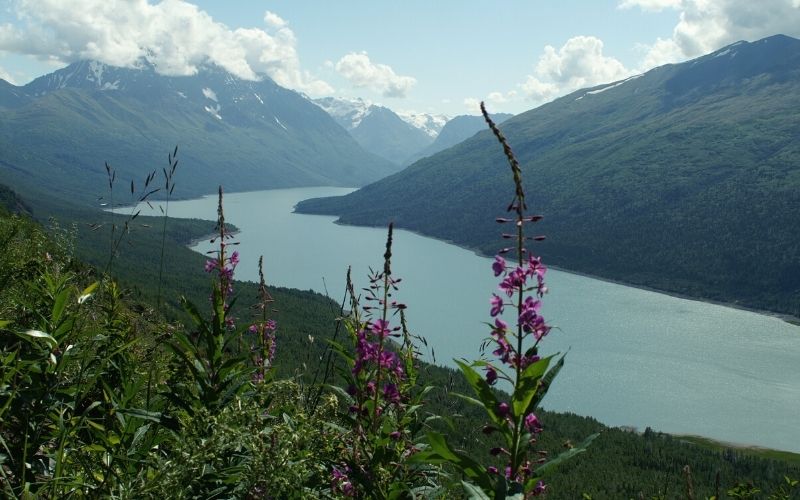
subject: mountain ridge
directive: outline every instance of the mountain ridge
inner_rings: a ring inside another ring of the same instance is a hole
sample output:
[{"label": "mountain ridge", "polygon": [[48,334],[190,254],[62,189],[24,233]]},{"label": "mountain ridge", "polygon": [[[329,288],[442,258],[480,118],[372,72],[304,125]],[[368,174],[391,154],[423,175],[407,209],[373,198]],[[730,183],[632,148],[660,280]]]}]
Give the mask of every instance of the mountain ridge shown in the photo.
[{"label": "mountain ridge", "polygon": [[389,162],[363,150],[331,117],[303,96],[280,86],[266,76],[260,81],[242,80],[216,67],[204,67],[194,76],[162,76],[150,66],[136,69],[114,67],[91,61],[80,61],[22,86],[0,85],[0,145],[3,152],[0,170],[13,182],[42,195],[42,183],[57,184],[61,196],[89,201],[97,194],[86,192],[86,186],[105,186],[103,162],[108,160],[126,180],[143,179],[151,170],[162,167],[162,154],[179,144],[183,153],[182,161],[192,165],[194,173],[176,189],[176,196],[193,196],[213,192],[220,183],[234,191],[310,185],[364,185],[398,169]]},{"label": "mountain ridge", "polygon": [[[508,120],[501,128],[523,165],[523,176],[532,209],[547,216],[535,230],[549,238],[536,249],[549,262],[564,269],[671,292],[797,315],[800,301],[800,149],[795,139],[800,131],[800,41],[778,35],[758,42],[734,44],[692,61],[656,68],[638,77],[582,89]],[[343,223],[373,225],[393,220],[396,225],[492,254],[499,245],[499,230],[492,221],[496,214],[481,201],[512,195],[506,163],[488,129],[449,149],[416,162],[404,170],[339,199],[310,200],[297,206],[300,211],[338,215]]]},{"label": "mountain ridge", "polygon": [[397,165],[402,165],[410,155],[426,147],[432,143],[446,120],[442,115],[435,115],[408,113],[402,114],[385,107],[360,98],[352,99],[325,97],[312,101],[328,113],[355,138],[364,149],[390,161]]}]

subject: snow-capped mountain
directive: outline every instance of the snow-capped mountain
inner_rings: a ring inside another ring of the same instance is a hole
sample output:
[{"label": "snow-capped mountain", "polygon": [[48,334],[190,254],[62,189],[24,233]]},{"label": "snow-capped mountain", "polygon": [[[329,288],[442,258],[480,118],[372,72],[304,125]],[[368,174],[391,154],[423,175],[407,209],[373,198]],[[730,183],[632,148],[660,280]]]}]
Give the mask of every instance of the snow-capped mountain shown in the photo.
[{"label": "snow-capped mountain", "polygon": [[402,116],[388,108],[360,98],[351,99],[331,97],[327,97],[312,101],[327,112],[358,141],[363,148],[399,165],[404,163],[407,158],[431,144],[441,128],[440,123],[444,126],[445,117],[420,114],[406,113]]},{"label": "snow-capped mountain", "polygon": [[394,172],[397,166],[366,151],[326,113],[298,93],[280,86],[266,76],[257,81],[243,80],[216,66],[205,66],[192,76],[168,76],[159,74],[153,66],[145,63],[137,68],[114,67],[94,61],[81,61],[39,78],[22,87],[0,82],[0,151],[4,151],[0,174],[34,186],[48,183],[59,187],[65,196],[87,198],[89,189],[102,189],[105,160],[114,165],[118,173],[132,180],[163,164],[162,153],[180,144],[182,163],[191,165],[191,174],[178,182],[181,197],[213,192],[220,183],[231,191],[314,185],[362,185]]},{"label": "snow-capped mountain", "polygon": [[371,113],[373,109],[373,102],[359,98],[347,98],[325,97],[312,100],[312,102],[323,109],[343,127],[348,131],[358,127],[364,117]]},{"label": "snow-capped mountain", "polygon": [[421,113],[406,111],[397,112],[399,117],[411,125],[425,132],[431,137],[435,139],[445,125],[450,119],[448,116],[440,114],[435,114]]}]

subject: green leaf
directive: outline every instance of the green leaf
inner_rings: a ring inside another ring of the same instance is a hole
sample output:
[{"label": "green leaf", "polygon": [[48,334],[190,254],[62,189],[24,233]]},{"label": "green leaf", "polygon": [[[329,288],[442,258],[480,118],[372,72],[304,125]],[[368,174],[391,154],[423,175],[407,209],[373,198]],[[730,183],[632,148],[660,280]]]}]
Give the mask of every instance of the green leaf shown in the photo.
[{"label": "green leaf", "polygon": [[434,431],[430,431],[427,435],[428,444],[430,448],[422,451],[412,456],[411,461],[424,462],[432,464],[441,463],[450,463],[486,491],[492,491],[491,479],[483,466],[464,453],[452,450],[443,435]]},{"label": "green leaf", "polygon": [[534,474],[537,476],[542,476],[552,471],[558,465],[580,453],[585,452],[588,447],[594,439],[598,437],[599,433],[591,435],[583,441],[580,445],[562,453],[552,460],[547,462],[535,469]]},{"label": "green leaf", "polygon": [[14,321],[8,320],[0,320],[0,328],[4,328],[12,323]]},{"label": "green leaf", "polygon": [[474,500],[490,500],[490,497],[479,487],[467,481],[462,481],[462,486],[464,489],[467,498]]},{"label": "green leaf", "polygon": [[51,323],[54,327],[59,324],[65,308],[69,294],[69,290],[63,290],[55,296],[55,300],[52,311],[51,316]]},{"label": "green leaf", "polygon": [[478,373],[469,365],[464,361],[454,360],[461,370],[470,385],[482,403],[486,411],[495,424],[500,425],[504,420],[497,414],[498,402],[491,388],[482,376]]},{"label": "green leaf", "polygon": [[77,300],[79,305],[84,302],[93,295],[94,290],[98,287],[99,283],[96,281],[84,289],[79,296]]},{"label": "green leaf", "polygon": [[564,365],[564,362],[567,352],[558,359],[558,360],[542,378],[538,389],[530,403],[525,413],[531,413],[540,404],[550,387],[555,378]]},{"label": "green leaf", "polygon": [[534,397],[539,387],[540,380],[546,371],[553,356],[542,359],[528,366],[521,372],[514,392],[512,395],[512,404],[515,416],[521,417],[529,407],[531,401]]},{"label": "green leaf", "polygon": [[159,423],[161,420],[162,414],[159,412],[154,412],[148,411],[141,409],[137,409],[134,408],[130,409],[122,409],[117,412],[126,416],[133,417],[148,421]]},{"label": "green leaf", "polygon": [[22,334],[35,338],[40,338],[45,340],[52,345],[50,347],[57,347],[57,341],[50,335],[44,332],[37,330],[27,330]]}]

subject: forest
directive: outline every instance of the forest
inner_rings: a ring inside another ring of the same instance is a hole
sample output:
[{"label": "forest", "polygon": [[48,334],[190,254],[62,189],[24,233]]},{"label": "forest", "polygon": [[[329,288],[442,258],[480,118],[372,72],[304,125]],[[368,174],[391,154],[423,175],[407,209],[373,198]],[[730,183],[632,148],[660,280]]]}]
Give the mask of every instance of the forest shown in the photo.
[{"label": "forest", "polygon": [[[546,295],[546,262],[533,254],[537,243],[527,236],[540,217],[528,211],[521,169],[503,135],[486,116],[510,168],[507,193],[485,217],[511,228],[516,247],[496,257],[492,269],[502,292],[487,291],[487,350],[492,356],[460,363],[457,371],[420,362],[425,332],[408,332],[405,317],[414,313],[402,304],[402,278],[392,274],[392,225],[388,229],[386,247],[369,276],[348,276],[348,292],[340,302],[316,293],[278,288],[234,280],[238,257],[235,229],[224,220],[224,195],[221,187],[216,222],[151,217],[60,207],[57,218],[45,218],[54,207],[21,199],[9,188],[0,188],[0,488],[7,498],[525,498],[799,498],[800,455],[730,446],[694,437],[666,435],[653,430],[610,428],[588,417],[548,412],[541,407],[550,384],[569,357],[544,356],[549,326],[538,310]],[[163,184],[168,193],[178,164],[176,148],[162,179],[154,172],[138,195],[144,201],[148,184]],[[190,239],[209,236],[218,250],[206,257],[184,247]],[[502,309],[510,310],[514,325],[501,320]],[[109,188],[114,190],[112,169],[108,168]],[[511,391],[501,390],[498,380],[504,380]]]}]

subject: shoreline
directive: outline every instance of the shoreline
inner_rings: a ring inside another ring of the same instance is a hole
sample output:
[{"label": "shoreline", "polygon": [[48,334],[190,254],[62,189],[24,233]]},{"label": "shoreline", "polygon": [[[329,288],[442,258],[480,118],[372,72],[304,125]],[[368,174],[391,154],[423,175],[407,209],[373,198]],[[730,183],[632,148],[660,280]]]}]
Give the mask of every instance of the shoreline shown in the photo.
[{"label": "shoreline", "polygon": [[[775,318],[791,325],[800,327],[800,317],[785,313],[756,308],[730,302],[694,296],[656,288],[647,285],[633,284],[619,280],[568,269],[558,266],[548,264],[548,268],[561,272],[613,284],[660,294],[680,299],[720,306],[753,313]],[[426,234],[410,228],[398,227],[395,229],[409,232],[418,236],[436,240],[471,252],[477,256],[484,258],[491,259],[491,255],[486,254],[475,248],[464,245],[442,238]],[[332,223],[344,226],[377,228],[382,226],[374,225],[361,225],[347,223],[338,218]],[[337,217],[326,214],[317,214],[293,211],[293,213],[308,215],[318,215],[330,217]]]},{"label": "shoreline", "polygon": [[[689,295],[683,293],[660,289],[646,285],[628,283],[617,279],[600,276],[580,271],[571,270],[555,265],[548,265],[548,267],[557,271],[610,283],[665,295],[676,298],[725,307],[772,317],[791,325],[800,327],[800,316],[747,306],[731,302]],[[437,236],[429,235],[413,229],[398,227],[397,229],[452,245],[471,252],[480,257],[491,259],[492,255],[485,254],[478,249],[457,243]],[[334,217],[333,224],[345,226],[378,228],[383,226],[372,224],[359,225],[343,222],[339,215],[322,214],[296,211],[297,205],[304,200],[299,200],[292,208],[292,213],[329,217]],[[356,187],[334,186],[296,186],[294,187],[286,187],[239,191],[229,191],[228,194],[249,193],[263,191],[310,188],[340,188],[356,190],[361,189]],[[209,193],[196,196],[176,197],[172,201],[182,201],[197,200],[217,195],[217,193]],[[190,247],[194,246],[205,239],[210,239],[215,233],[205,235],[191,239],[185,246]],[[235,229],[229,234],[236,235],[241,231],[233,225]],[[131,205],[122,205],[114,208],[120,208]],[[200,219],[212,221],[211,219]]]},{"label": "shoreline", "polygon": [[[632,285],[616,280],[595,276],[585,273],[577,272],[561,268],[557,266],[550,267],[564,273],[595,279],[609,283],[649,291],[683,299],[729,307],[780,319],[787,321],[784,317],[774,312],[757,310],[723,302],[709,300],[667,292],[649,287]],[[756,452],[763,450],[779,453],[790,454],[800,460],[800,453],[776,448],[768,448],[761,445],[729,442],[702,435],[693,435],[699,440],[708,441],[718,447],[745,450]],[[404,228],[397,228],[416,235],[436,240],[453,245],[461,249],[466,250],[479,257],[491,259],[491,257],[475,249],[440,238],[424,234],[418,231]],[[327,214],[309,214],[298,212],[293,206],[292,213],[329,217],[334,224],[344,226],[380,228],[382,225],[361,225],[344,223],[338,217]],[[212,232],[191,239],[183,244],[190,248],[217,235]],[[670,435],[678,439],[684,439],[688,441],[694,436],[690,434],[674,434],[653,429],[655,431]],[[603,423],[610,428],[624,428],[628,426],[615,426]],[[242,231],[237,228],[230,234],[237,234]],[[438,365],[453,369],[454,367],[447,365]],[[205,195],[194,199],[204,198],[211,195]],[[559,412],[551,409],[547,411]]]}]

